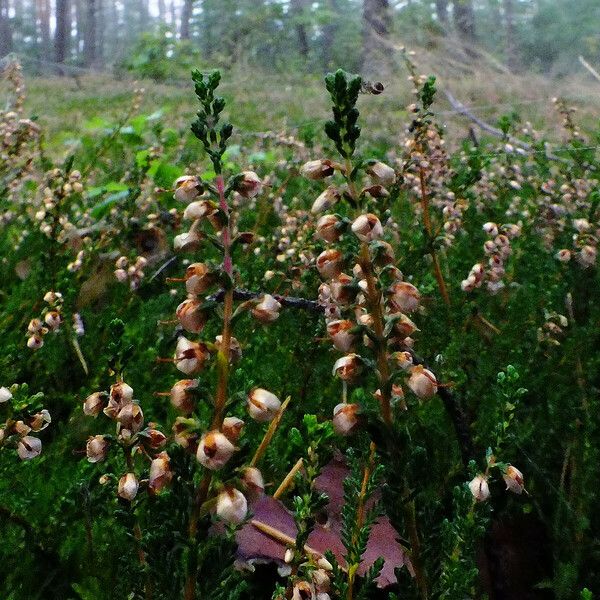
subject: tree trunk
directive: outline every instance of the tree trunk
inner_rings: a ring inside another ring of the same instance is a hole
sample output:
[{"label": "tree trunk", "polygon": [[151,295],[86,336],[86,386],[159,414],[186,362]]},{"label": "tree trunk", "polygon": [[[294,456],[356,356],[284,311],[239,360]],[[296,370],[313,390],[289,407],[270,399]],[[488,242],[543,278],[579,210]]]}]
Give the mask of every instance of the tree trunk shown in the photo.
[{"label": "tree trunk", "polygon": [[453,9],[454,23],[458,33],[464,41],[471,42],[475,40],[476,36],[475,21],[472,0],[453,0]]},{"label": "tree trunk", "polygon": [[57,63],[64,63],[67,57],[69,51],[71,28],[70,0],[56,0],[56,10],[55,15],[56,19],[55,40],[55,59]]},{"label": "tree trunk", "polygon": [[85,24],[84,31],[84,48],[83,50],[85,66],[91,66],[95,62],[96,56],[96,36],[97,28],[96,17],[97,11],[96,0],[86,0]]},{"label": "tree trunk", "polygon": [[323,27],[322,46],[322,59],[324,67],[327,70],[332,68],[333,64],[333,51],[338,25],[339,8],[338,0],[329,0],[328,5],[331,15],[328,21]]},{"label": "tree trunk", "polygon": [[167,14],[165,0],[158,0],[158,17],[161,25],[165,23],[166,23],[166,12]]},{"label": "tree trunk", "polygon": [[513,0],[503,0],[505,23],[505,48],[507,65],[511,71],[515,71],[517,67],[517,56],[515,42],[514,19],[514,5]]},{"label": "tree trunk", "polygon": [[0,59],[12,51],[12,33],[8,9],[8,0],[0,0]]},{"label": "tree trunk", "polygon": [[296,32],[299,54],[304,61],[308,58],[309,50],[308,36],[305,21],[306,12],[309,8],[312,0],[290,0],[290,15],[295,23],[294,27]]},{"label": "tree trunk", "polygon": [[436,8],[436,15],[438,20],[443,27],[446,27],[448,24],[448,0],[436,0],[435,4]]},{"label": "tree trunk", "polygon": [[190,24],[192,16],[194,0],[184,0],[184,3],[182,11],[180,29],[180,38],[183,40],[190,40]]},{"label": "tree trunk", "polygon": [[389,39],[391,16],[389,0],[363,0],[363,37],[362,60],[362,71],[365,76],[382,78],[389,74],[391,53],[389,45]]},{"label": "tree trunk", "polygon": [[49,0],[37,0],[37,13],[39,24],[39,29],[42,51],[45,57],[47,56],[51,46],[50,29],[50,4]]}]

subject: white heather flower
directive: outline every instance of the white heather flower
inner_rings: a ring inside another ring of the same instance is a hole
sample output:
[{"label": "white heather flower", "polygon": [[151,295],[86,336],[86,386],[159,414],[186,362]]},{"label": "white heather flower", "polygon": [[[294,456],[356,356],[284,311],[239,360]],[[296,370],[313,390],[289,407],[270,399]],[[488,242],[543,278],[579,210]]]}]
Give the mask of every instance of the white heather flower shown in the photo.
[{"label": "white heather flower", "polygon": [[247,491],[248,495],[251,500],[260,498],[264,493],[265,486],[262,474],[258,468],[254,467],[246,467],[242,474],[242,480]]},{"label": "white heather flower", "polygon": [[320,160],[315,160],[309,161],[302,166],[300,170],[300,174],[312,180],[319,180],[330,176],[334,174],[334,168],[331,161],[327,159]]},{"label": "white heather flower", "polygon": [[242,522],[246,516],[248,511],[248,505],[245,497],[238,489],[227,487],[217,496],[216,513],[223,521],[232,524],[238,524]]},{"label": "white heather flower", "polygon": [[490,496],[490,492],[487,477],[482,474],[478,474],[469,484],[469,488],[473,496],[478,502],[482,502],[487,500]]},{"label": "white heather flower", "polygon": [[126,500],[131,501],[136,497],[139,487],[139,483],[134,473],[128,473],[121,477],[118,483],[118,496]]},{"label": "white heather flower", "polygon": [[262,189],[262,181],[254,171],[243,171],[235,189],[243,197],[249,199],[258,195]]},{"label": "white heather flower", "polygon": [[274,297],[268,294],[265,294],[262,299],[252,310],[252,316],[262,323],[265,324],[275,321],[279,316],[279,312],[281,305]]},{"label": "white heather flower", "polygon": [[121,381],[111,385],[110,392],[110,399],[120,404],[130,403],[133,398],[133,389],[125,382]]},{"label": "white heather flower", "polygon": [[216,470],[222,468],[229,460],[235,451],[235,447],[224,434],[218,431],[211,431],[202,435],[197,451],[197,460],[205,467],[211,470]]},{"label": "white heather flower", "polygon": [[141,408],[138,404],[132,403],[128,403],[118,412],[117,417],[118,422],[120,423],[122,427],[134,433],[140,431],[144,423],[143,413]]},{"label": "white heather flower", "polygon": [[32,335],[41,333],[43,328],[43,324],[41,320],[37,318],[34,318],[29,322],[27,332]]},{"label": "white heather flower", "polygon": [[240,436],[242,430],[244,426],[244,421],[234,416],[230,416],[225,418],[222,425],[222,432],[227,438],[231,443],[236,443]]},{"label": "white heather flower", "polygon": [[340,198],[340,193],[338,189],[334,187],[329,187],[321,193],[314,202],[311,208],[311,212],[315,214],[328,210],[334,206],[338,202]]},{"label": "white heather flower", "polygon": [[430,371],[421,365],[418,365],[411,368],[411,374],[407,384],[411,390],[418,398],[423,399],[429,398],[437,393],[437,381],[435,375]]},{"label": "white heather flower", "polygon": [[207,320],[207,315],[203,309],[202,311],[202,302],[195,298],[189,298],[180,303],[176,310],[176,316],[179,322],[184,329],[192,333],[200,333],[203,329]]},{"label": "white heather flower", "polygon": [[341,221],[336,215],[329,214],[321,216],[316,225],[316,236],[323,241],[332,243],[339,240],[342,232],[340,227]]},{"label": "white heather flower", "polygon": [[567,249],[561,249],[555,254],[555,258],[561,262],[566,263],[570,261],[572,256],[571,250]]},{"label": "white heather flower", "polygon": [[198,250],[200,246],[201,239],[201,235],[193,229],[191,231],[180,234],[175,237],[173,243],[174,250],[183,252],[194,251]]},{"label": "white heather flower", "polygon": [[43,339],[41,336],[37,335],[32,335],[34,336],[29,337],[27,343],[28,348],[33,349],[31,350],[36,350],[42,347],[44,343]]},{"label": "white heather flower", "polygon": [[342,266],[342,254],[339,250],[333,249],[329,249],[322,252],[316,259],[316,266],[319,273],[324,279],[332,279],[341,274]]},{"label": "white heather flower", "polygon": [[34,414],[28,421],[29,425],[34,432],[39,432],[48,427],[51,422],[51,415],[47,409],[42,409],[41,411]]},{"label": "white heather flower", "polygon": [[384,163],[379,161],[375,161],[366,168],[366,173],[371,176],[375,183],[379,184],[386,187],[391,185],[396,181],[396,176],[393,168]]},{"label": "white heather flower", "polygon": [[391,301],[395,308],[404,313],[410,313],[415,311],[419,305],[421,296],[417,288],[410,283],[401,281],[394,284],[391,289]]},{"label": "white heather flower", "polygon": [[357,374],[362,362],[359,356],[354,353],[352,353],[338,359],[334,364],[332,372],[343,380],[347,381],[353,379]]},{"label": "white heather flower", "polygon": [[86,453],[88,462],[95,463],[103,461],[106,457],[109,444],[103,435],[96,435],[88,438],[86,445]]},{"label": "white heather flower", "polygon": [[55,311],[49,311],[44,318],[45,322],[52,331],[57,331],[59,328],[62,321],[62,318],[59,312]]},{"label": "white heather flower", "polygon": [[152,461],[150,465],[148,487],[150,493],[154,494],[159,492],[167,486],[168,486],[172,478],[173,474],[170,468],[170,459],[167,453],[163,451],[156,456]]},{"label": "white heather flower", "polygon": [[23,460],[27,460],[32,459],[36,457],[41,453],[42,445],[41,441],[37,438],[30,436],[26,435],[19,440],[17,447],[17,452],[19,457]]},{"label": "white heather flower", "polygon": [[200,179],[196,176],[182,176],[175,181],[175,188],[174,197],[179,201],[188,203],[196,199],[203,191],[203,187]]},{"label": "white heather flower", "polygon": [[355,326],[350,320],[335,320],[329,322],[327,325],[327,334],[330,336],[335,347],[342,352],[350,352],[356,338],[354,334],[350,333],[350,330]]},{"label": "white heather flower", "polygon": [[358,404],[352,404],[340,403],[334,407],[332,423],[334,430],[338,435],[345,436],[351,435],[355,431],[359,424],[359,419],[358,415],[360,408]]},{"label": "white heather flower", "polygon": [[6,387],[0,387],[0,404],[4,403],[10,400],[13,396],[9,389]]},{"label": "white heather flower", "polygon": [[116,269],[114,272],[115,277],[119,283],[123,283],[127,281],[128,275],[127,271],[123,269]]},{"label": "white heather flower", "polygon": [[581,264],[585,267],[589,267],[594,265],[596,261],[597,255],[597,251],[595,247],[590,245],[586,245],[581,248],[579,253],[578,258]]},{"label": "white heather flower", "polygon": [[209,200],[197,200],[189,204],[184,211],[183,216],[184,219],[193,221],[211,216],[216,213],[218,209],[214,203]]},{"label": "white heather flower", "polygon": [[186,289],[189,294],[198,295],[203,293],[214,283],[215,279],[214,274],[212,274],[206,264],[202,263],[193,263],[187,267],[185,276],[186,284]]},{"label": "white heather flower", "polygon": [[194,408],[194,390],[196,390],[198,386],[198,381],[194,379],[187,379],[176,382],[171,389],[170,393],[171,403],[177,410],[185,414],[190,414]]},{"label": "white heather flower", "polygon": [[267,422],[272,420],[277,414],[281,406],[281,402],[276,395],[262,388],[255,388],[249,393],[247,403],[249,415],[258,422]]},{"label": "white heather flower", "polygon": [[486,222],[483,226],[482,228],[485,233],[491,237],[496,237],[498,234],[498,226],[496,223],[490,222]]},{"label": "white heather flower", "polygon": [[522,472],[512,465],[509,465],[503,475],[503,478],[507,486],[507,490],[520,495],[524,490],[524,478]]},{"label": "white heather flower", "polygon": [[175,355],[175,363],[178,370],[188,375],[194,374],[202,370],[206,361],[210,355],[205,344],[191,341],[182,336],[178,340]]},{"label": "white heather flower", "polygon": [[373,241],[383,236],[383,228],[380,221],[377,216],[369,212],[368,214],[362,215],[355,219],[351,226],[352,232],[356,235],[359,240],[366,242]]}]

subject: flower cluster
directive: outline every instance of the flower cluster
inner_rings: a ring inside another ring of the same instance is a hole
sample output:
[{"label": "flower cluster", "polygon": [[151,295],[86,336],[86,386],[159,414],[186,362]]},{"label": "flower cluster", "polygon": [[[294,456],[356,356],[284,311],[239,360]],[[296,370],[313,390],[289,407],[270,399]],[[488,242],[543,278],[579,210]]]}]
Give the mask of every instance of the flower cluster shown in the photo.
[{"label": "flower cluster", "polygon": [[30,320],[27,330],[27,345],[31,350],[36,350],[42,347],[44,343],[44,336],[50,332],[58,332],[63,320],[63,297],[60,292],[50,291],[44,295],[44,301],[48,305],[42,312],[41,317]]}]

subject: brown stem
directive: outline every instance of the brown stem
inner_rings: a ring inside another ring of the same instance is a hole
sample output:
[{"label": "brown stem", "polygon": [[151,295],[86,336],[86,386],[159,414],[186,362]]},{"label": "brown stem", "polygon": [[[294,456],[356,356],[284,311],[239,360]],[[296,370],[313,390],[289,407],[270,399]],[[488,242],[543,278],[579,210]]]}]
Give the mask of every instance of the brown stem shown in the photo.
[{"label": "brown stem", "polygon": [[373,273],[373,269],[367,243],[363,242],[361,247],[359,263],[367,282],[367,300],[370,312],[373,318],[373,325],[376,338],[376,351],[377,363],[379,374],[381,394],[381,406],[383,421],[390,427],[392,423],[391,398],[389,386],[390,376],[390,372],[387,354],[387,346],[384,334],[384,325],[383,314],[381,304],[381,295],[377,287]]},{"label": "brown stem", "polygon": [[420,201],[423,215],[423,222],[429,239],[428,240],[430,248],[429,252],[432,259],[434,274],[443,299],[446,305],[450,307],[451,302],[441,269],[438,257],[433,246],[433,241],[434,237],[433,228],[429,211],[429,200],[426,187],[425,172],[421,166],[419,172],[421,191],[421,197]]},{"label": "brown stem", "polygon": [[[223,317],[222,338],[216,360],[217,380],[213,417],[211,424],[211,430],[219,430],[223,422],[228,393],[230,352],[230,346],[232,334],[232,322],[234,293],[233,282],[233,265],[231,255],[231,243],[232,233],[229,208],[224,193],[224,181],[222,175],[217,175],[216,182],[220,208],[227,217],[227,223],[222,231],[222,239],[224,255],[223,269],[230,279],[228,286],[224,293],[223,304]],[[212,477],[212,471],[206,470],[204,475],[194,494],[188,529],[188,537],[190,544],[190,554],[184,592],[184,600],[194,600],[196,593],[196,583],[198,576],[197,537],[202,507],[208,498]]]},{"label": "brown stem", "polygon": [[427,580],[421,560],[422,551],[421,546],[416,518],[415,500],[410,500],[404,506],[404,513],[405,521],[411,545],[411,561],[415,574],[418,589],[422,600],[427,600],[428,596],[428,589]]},{"label": "brown stem", "polygon": [[265,434],[250,463],[249,467],[255,467],[258,462],[261,458],[266,450],[282,419],[284,413],[292,397],[287,397],[281,406],[276,416],[272,420]]}]

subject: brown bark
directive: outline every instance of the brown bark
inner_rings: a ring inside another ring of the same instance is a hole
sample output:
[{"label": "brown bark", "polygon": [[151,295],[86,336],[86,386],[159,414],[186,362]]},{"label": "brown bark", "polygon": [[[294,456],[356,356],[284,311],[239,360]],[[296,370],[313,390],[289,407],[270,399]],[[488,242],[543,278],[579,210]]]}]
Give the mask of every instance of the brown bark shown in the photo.
[{"label": "brown bark", "polygon": [[435,4],[436,8],[436,15],[441,25],[447,26],[448,22],[448,0],[436,0]]},{"label": "brown bark", "polygon": [[185,0],[182,11],[181,21],[180,28],[180,38],[183,40],[190,39],[190,24],[193,12],[193,8],[194,0]]},{"label": "brown bark", "polygon": [[12,31],[8,11],[8,0],[0,0],[0,58],[11,52],[13,44],[12,39]]},{"label": "brown bark", "polygon": [[290,0],[290,14],[295,22],[295,29],[297,38],[299,55],[305,60],[307,59],[309,52],[308,34],[307,33],[305,21],[305,16],[306,12],[310,6],[310,0]]},{"label": "brown bark", "polygon": [[97,15],[97,0],[86,0],[85,22],[84,33],[84,48],[83,52],[84,56],[84,61],[87,66],[91,66],[96,61],[96,45],[97,23],[96,19]]},{"label": "brown bark", "polygon": [[55,50],[55,59],[57,63],[64,63],[66,59],[70,44],[71,25],[70,0],[56,0],[56,10],[55,15],[56,21],[55,40],[54,38]]},{"label": "brown bark", "polygon": [[391,13],[390,5],[388,0],[363,0],[363,37],[362,60],[362,70],[364,75],[380,78],[388,74],[390,67],[390,58],[391,54],[389,44]]},{"label": "brown bark", "polygon": [[454,23],[457,31],[463,40],[469,42],[474,41],[476,37],[475,19],[472,0],[453,0],[453,9]]},{"label": "brown bark", "polygon": [[515,41],[514,16],[514,4],[513,0],[503,0],[504,15],[505,23],[505,49],[507,65],[511,71],[515,71],[517,67],[517,55]]},{"label": "brown bark", "polygon": [[37,0],[37,13],[41,46],[44,52],[48,51],[51,45],[50,30],[50,4],[49,0]]}]

